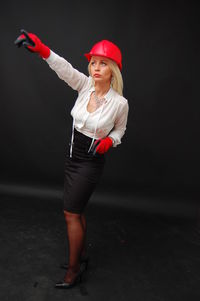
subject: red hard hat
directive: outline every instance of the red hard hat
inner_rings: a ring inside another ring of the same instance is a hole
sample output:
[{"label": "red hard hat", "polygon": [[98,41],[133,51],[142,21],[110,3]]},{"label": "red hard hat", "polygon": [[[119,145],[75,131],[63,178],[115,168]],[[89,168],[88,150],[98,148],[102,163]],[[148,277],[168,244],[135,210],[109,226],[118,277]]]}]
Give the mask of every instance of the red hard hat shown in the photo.
[{"label": "red hard hat", "polygon": [[89,62],[92,56],[102,56],[110,59],[116,62],[121,71],[122,67],[122,55],[120,49],[113,43],[107,40],[102,40],[94,45],[89,53],[84,54],[88,60]]}]

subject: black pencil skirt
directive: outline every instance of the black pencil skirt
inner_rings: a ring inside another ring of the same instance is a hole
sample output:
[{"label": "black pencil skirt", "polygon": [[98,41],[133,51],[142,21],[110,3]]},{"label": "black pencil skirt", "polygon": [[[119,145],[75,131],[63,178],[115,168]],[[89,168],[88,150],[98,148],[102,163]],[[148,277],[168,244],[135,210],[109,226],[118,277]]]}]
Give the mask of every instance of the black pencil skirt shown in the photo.
[{"label": "black pencil skirt", "polygon": [[70,145],[66,152],[65,159],[64,182],[64,210],[68,211],[72,213],[76,213],[81,214],[84,210],[96,186],[99,181],[102,174],[105,161],[105,155],[98,154],[94,157],[92,153],[88,153],[89,148],[91,144],[92,140],[91,138],[86,136],[79,132],[75,128],[74,133],[74,139],[72,153],[72,157],[69,156],[70,150]]}]

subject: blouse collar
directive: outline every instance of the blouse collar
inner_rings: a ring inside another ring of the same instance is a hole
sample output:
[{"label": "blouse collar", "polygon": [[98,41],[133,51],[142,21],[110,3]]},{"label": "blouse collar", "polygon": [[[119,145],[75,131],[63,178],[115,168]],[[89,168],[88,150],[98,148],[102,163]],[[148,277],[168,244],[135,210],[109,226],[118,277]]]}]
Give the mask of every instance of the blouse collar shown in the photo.
[{"label": "blouse collar", "polygon": [[[104,98],[107,100],[105,101],[109,101],[113,96],[114,94],[114,90],[111,86],[110,88],[106,94],[105,93]],[[94,91],[95,91],[95,87],[93,85],[89,90],[90,93]]]}]

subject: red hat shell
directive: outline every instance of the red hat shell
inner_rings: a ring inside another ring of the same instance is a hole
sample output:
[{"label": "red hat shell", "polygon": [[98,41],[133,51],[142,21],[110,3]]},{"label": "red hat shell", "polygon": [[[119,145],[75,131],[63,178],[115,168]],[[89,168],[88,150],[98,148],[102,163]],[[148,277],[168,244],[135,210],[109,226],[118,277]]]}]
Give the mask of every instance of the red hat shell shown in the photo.
[{"label": "red hat shell", "polygon": [[120,70],[122,69],[122,55],[120,49],[113,43],[107,40],[102,40],[94,45],[89,53],[84,54],[88,60],[89,61],[90,61],[92,56],[102,56],[110,59],[116,62]]}]

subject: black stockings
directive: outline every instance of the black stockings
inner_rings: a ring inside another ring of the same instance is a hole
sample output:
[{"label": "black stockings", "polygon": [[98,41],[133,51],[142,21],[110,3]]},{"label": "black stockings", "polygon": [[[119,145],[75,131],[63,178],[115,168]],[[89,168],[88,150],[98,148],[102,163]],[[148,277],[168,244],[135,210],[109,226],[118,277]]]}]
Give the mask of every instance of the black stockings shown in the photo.
[{"label": "black stockings", "polygon": [[72,281],[73,279],[73,274],[75,275],[78,271],[80,267],[80,261],[81,257],[84,257],[86,250],[85,251],[86,235],[86,220],[84,214],[81,214],[71,213],[67,211],[64,211],[64,214],[67,227],[68,243],[69,248],[68,252],[69,256],[68,261],[69,267],[66,274],[65,281]]}]

